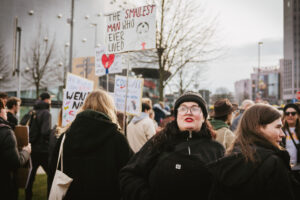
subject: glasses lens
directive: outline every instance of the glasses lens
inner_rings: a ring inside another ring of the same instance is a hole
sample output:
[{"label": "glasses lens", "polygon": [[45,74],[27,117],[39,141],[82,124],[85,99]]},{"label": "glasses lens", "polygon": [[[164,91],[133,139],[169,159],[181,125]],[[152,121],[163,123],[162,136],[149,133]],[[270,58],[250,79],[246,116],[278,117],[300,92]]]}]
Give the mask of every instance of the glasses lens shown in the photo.
[{"label": "glasses lens", "polygon": [[183,106],[178,108],[178,112],[182,114],[183,112],[185,114],[186,113],[188,108]]},{"label": "glasses lens", "polygon": [[294,116],[298,113],[294,112],[288,112],[284,113],[288,116],[290,115]]}]

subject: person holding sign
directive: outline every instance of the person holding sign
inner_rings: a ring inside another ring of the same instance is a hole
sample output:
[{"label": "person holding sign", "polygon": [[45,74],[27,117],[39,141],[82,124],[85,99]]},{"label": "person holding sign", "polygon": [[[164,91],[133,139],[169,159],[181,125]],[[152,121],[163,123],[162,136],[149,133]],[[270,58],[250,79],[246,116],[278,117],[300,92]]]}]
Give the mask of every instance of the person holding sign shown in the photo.
[{"label": "person holding sign", "polygon": [[210,173],[205,165],[220,158],[224,155],[224,149],[222,145],[213,140],[215,134],[207,119],[208,114],[205,101],[200,94],[192,92],[187,92],[178,98],[175,103],[174,112],[175,119],[169,123],[163,130],[151,138],[120,172],[120,182],[122,195],[125,200],[133,200],[137,199],[150,200],[155,200],[170,199],[174,200],[181,199],[207,199],[212,182]]},{"label": "person holding sign", "polygon": [[27,163],[30,157],[31,147],[30,143],[26,146],[22,147],[22,151],[18,151],[16,139],[7,119],[6,109],[2,100],[0,100],[0,159],[1,163],[0,168],[0,191],[1,199],[5,199],[9,200],[13,199],[17,200],[18,189],[16,185],[15,180],[14,171],[19,167]]},{"label": "person holding sign", "polygon": [[61,135],[56,144],[50,165],[50,179],[53,180],[54,175],[56,168],[59,149],[63,136],[65,133],[65,139],[63,147],[63,172],[73,179],[64,199],[69,199],[73,200],[82,199],[101,199],[120,200],[119,178],[119,171],[129,160],[133,153],[124,135],[121,134],[117,119],[115,106],[112,99],[108,93],[103,90],[95,90],[88,95],[73,122],[67,126],[64,134]]}]

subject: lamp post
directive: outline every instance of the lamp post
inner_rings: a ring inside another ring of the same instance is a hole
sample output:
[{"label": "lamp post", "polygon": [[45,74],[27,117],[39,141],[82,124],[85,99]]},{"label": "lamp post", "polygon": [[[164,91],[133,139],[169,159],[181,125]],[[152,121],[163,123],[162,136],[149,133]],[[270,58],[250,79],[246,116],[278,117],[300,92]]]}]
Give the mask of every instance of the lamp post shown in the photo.
[{"label": "lamp post", "polygon": [[257,74],[256,89],[256,96],[259,97],[259,90],[260,92],[259,87],[260,71],[261,53],[261,47],[263,43],[264,42],[259,41],[261,42],[258,42],[258,63]]}]

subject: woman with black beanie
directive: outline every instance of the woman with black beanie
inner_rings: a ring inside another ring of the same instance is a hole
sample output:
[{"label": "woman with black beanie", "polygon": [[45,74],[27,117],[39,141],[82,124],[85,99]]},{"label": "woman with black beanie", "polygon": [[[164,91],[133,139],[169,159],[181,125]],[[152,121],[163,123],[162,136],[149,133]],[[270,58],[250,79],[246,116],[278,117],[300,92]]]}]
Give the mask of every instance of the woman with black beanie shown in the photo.
[{"label": "woman with black beanie", "polygon": [[120,172],[120,183],[122,196],[126,200],[150,200],[170,199],[174,200],[179,199],[207,199],[211,184],[211,176],[206,166],[206,164],[211,162],[223,156],[224,152],[223,146],[213,140],[215,134],[207,120],[207,112],[206,103],[199,93],[187,92],[178,98],[175,103],[174,112],[175,119],[171,122],[160,132],[148,141]]}]

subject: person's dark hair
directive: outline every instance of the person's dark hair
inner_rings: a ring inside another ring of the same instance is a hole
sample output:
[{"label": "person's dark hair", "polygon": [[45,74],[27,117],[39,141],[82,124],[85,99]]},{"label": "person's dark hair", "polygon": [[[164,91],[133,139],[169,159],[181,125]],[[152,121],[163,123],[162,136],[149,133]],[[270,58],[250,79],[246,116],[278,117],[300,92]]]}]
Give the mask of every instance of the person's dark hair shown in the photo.
[{"label": "person's dark hair", "polygon": [[49,93],[45,92],[43,93],[39,96],[41,100],[50,99],[51,97]]},{"label": "person's dark hair", "polygon": [[3,92],[0,92],[0,99],[7,99],[8,97],[7,93]]},{"label": "person's dark hair", "polygon": [[273,142],[266,137],[259,129],[273,122],[282,117],[278,110],[269,105],[262,104],[258,104],[253,106],[246,110],[242,116],[239,124],[236,131],[237,137],[234,143],[229,149],[226,153],[231,153],[235,147],[239,146],[244,157],[246,161],[250,161],[255,162],[254,156],[255,150],[253,147],[253,145],[258,143],[262,145],[274,147],[280,149],[281,147],[275,142]]},{"label": "person's dark hair", "polygon": [[150,105],[146,103],[142,103],[142,112],[144,112],[151,109]]},{"label": "person's dark hair", "polygon": [[0,98],[0,111],[5,108],[4,103]]},{"label": "person's dark hair", "polygon": [[[298,115],[298,117],[296,121],[295,129],[295,133],[296,133],[298,139],[300,139],[300,124],[299,117],[300,111],[298,105],[290,103],[291,104],[288,104],[284,107],[283,112],[284,110],[283,115],[283,120],[286,116],[285,113],[288,108],[292,108],[295,109]],[[284,124],[283,129],[284,132],[290,132],[289,128],[290,128],[286,120],[284,120]]]},{"label": "person's dark hair", "polygon": [[214,117],[214,119],[224,121],[224,123],[227,119],[229,114],[226,114],[228,115],[218,117]]},{"label": "person's dark hair", "polygon": [[8,109],[12,109],[14,105],[15,106],[19,103],[17,102],[21,102],[21,100],[19,98],[15,97],[10,97],[7,102],[6,105]]},{"label": "person's dark hair", "polygon": [[[176,135],[181,134],[183,133],[179,130],[176,119],[166,125],[166,127],[161,131],[156,134],[153,138],[153,148],[159,151],[162,151],[162,149],[167,149],[175,147],[168,141],[172,141],[172,138],[176,137]],[[203,124],[202,125],[201,130],[199,131],[202,136],[211,139],[215,139],[216,138],[216,134],[208,120],[205,120]],[[183,132],[187,132],[189,131],[185,131]]]}]

